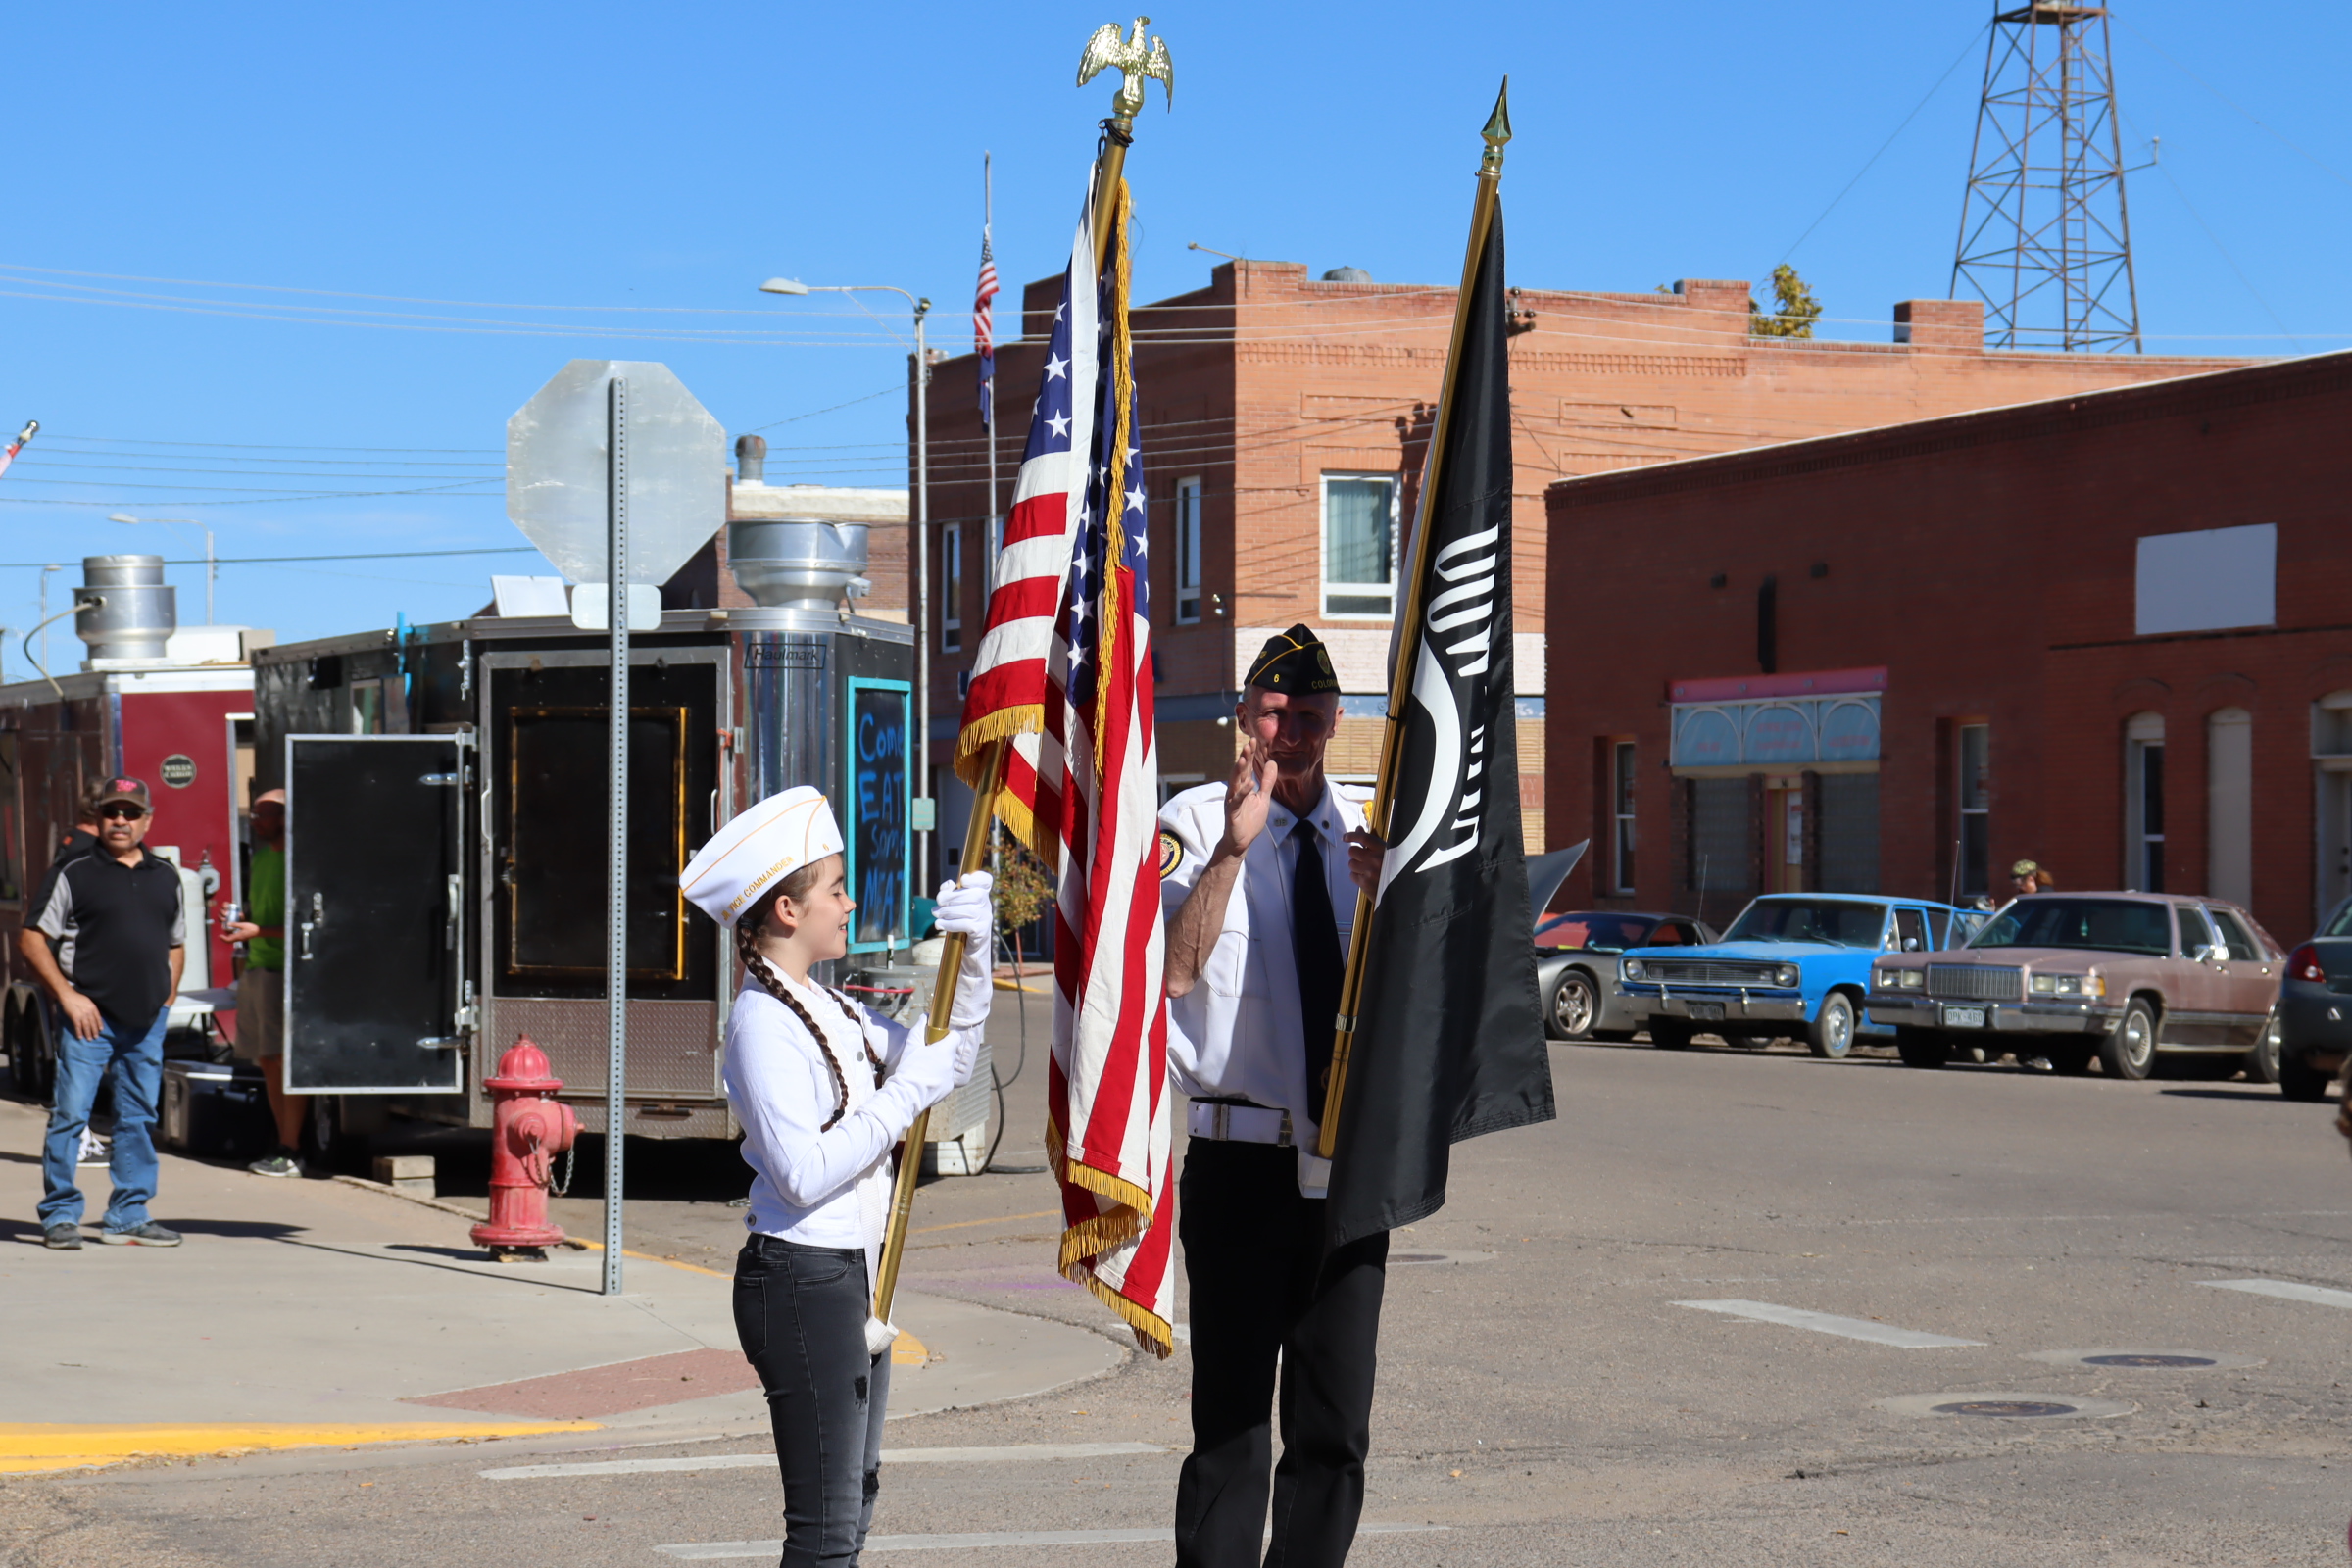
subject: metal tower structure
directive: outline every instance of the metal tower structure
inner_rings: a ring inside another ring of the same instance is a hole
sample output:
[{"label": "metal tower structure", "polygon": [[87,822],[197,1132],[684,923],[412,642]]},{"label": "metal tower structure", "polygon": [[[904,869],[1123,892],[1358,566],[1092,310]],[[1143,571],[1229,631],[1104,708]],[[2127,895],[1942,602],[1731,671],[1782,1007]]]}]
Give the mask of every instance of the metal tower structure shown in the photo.
[{"label": "metal tower structure", "polygon": [[1988,347],[2100,352],[2142,351],[2105,6],[2065,0],[1997,0],[1952,277],[1952,297],[1980,296],[1985,303]]}]

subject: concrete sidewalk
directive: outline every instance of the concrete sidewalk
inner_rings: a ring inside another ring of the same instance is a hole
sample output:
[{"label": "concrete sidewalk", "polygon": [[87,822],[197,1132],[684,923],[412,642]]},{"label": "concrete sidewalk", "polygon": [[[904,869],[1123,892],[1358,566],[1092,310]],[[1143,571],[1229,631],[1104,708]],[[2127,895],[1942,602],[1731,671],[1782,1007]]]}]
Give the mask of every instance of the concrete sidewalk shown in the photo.
[{"label": "concrete sidewalk", "polygon": [[[43,1250],[35,1220],[41,1111],[18,1102],[0,1104],[0,1299],[7,1300],[6,1378],[0,1378],[0,1471],[45,1469],[145,1453],[203,1453],[295,1446],[581,1433],[583,1445],[765,1433],[765,1406],[737,1347],[727,1278],[704,1267],[630,1257],[624,1297],[602,1297],[597,1253],[561,1250],[547,1263],[492,1263],[468,1240],[466,1219],[344,1182],[276,1180],[166,1154],[154,1216],[188,1238],[178,1249],[86,1247],[76,1253]],[[1108,1371],[1130,1354],[1106,1336],[958,1300],[901,1293],[902,1362],[894,1367],[893,1417],[1019,1397]],[[105,1172],[81,1172],[93,1215],[104,1205]]]}]

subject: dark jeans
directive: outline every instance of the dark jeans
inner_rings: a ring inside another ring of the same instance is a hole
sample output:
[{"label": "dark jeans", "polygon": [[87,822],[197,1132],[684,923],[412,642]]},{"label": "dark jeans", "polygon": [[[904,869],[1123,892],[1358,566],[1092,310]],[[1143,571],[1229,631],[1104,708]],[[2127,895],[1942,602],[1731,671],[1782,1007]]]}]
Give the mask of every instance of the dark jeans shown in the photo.
[{"label": "dark jeans", "polygon": [[785,1495],[782,1568],[857,1564],[875,1508],[891,1354],[868,1355],[863,1335],[869,1304],[863,1250],[813,1248],[763,1235],[752,1235],[737,1257],[733,1305],[741,1345],[765,1391]]},{"label": "dark jeans", "polygon": [[[1272,1534],[1262,1555],[1267,1568],[1337,1568],[1347,1557],[1361,1510],[1388,1241],[1385,1232],[1323,1254],[1323,1201],[1299,1196],[1296,1150],[1200,1138],[1190,1142],[1180,1182],[1178,1221],[1189,1284],[1194,1445],[1180,1476],[1175,1528],[1179,1568],[1237,1568],[1257,1563],[1268,1517],[1268,1471],[1272,1467]],[[1283,1457],[1273,1464],[1269,1414],[1277,1395],[1277,1368]]]}]

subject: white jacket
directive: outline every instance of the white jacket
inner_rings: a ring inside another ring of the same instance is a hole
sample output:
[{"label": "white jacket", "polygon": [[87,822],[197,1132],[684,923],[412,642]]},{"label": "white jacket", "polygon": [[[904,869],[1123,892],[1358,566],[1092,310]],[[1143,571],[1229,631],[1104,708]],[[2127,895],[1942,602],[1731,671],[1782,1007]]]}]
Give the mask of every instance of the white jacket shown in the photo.
[{"label": "white jacket", "polygon": [[[724,1089],[745,1135],[742,1154],[755,1171],[747,1229],[816,1247],[867,1250],[869,1273],[876,1261],[893,1171],[890,1148],[936,1097],[919,1088],[915,1076],[896,1071],[923,1024],[903,1025],[854,1003],[855,1026],[833,994],[783,979],[826,1038],[820,1044],[786,1006],[748,976],[731,1012],[725,1040]],[[959,976],[951,1032],[937,1049],[954,1051],[954,1085],[970,1081],[988,1013],[990,977],[976,950]],[[829,1130],[823,1126],[843,1101],[825,1056],[828,1046],[846,1083],[848,1108]],[[865,1051],[869,1046],[890,1073],[878,1089]]]},{"label": "white jacket", "polygon": [[[1292,934],[1290,883],[1296,857],[1286,844],[1297,818],[1277,801],[1270,807],[1266,828],[1246,853],[1241,876],[1227,906],[1223,926],[1192,991],[1169,1002],[1169,1058],[1175,1086],[1190,1098],[1236,1098],[1290,1111],[1296,1144],[1311,1149],[1322,1109],[1322,1097],[1309,1088]],[[1160,812],[1163,911],[1172,922],[1224,834],[1224,782],[1197,786],[1172,797]],[[1350,938],[1358,893],[1349,875],[1344,834],[1364,826],[1364,789],[1329,783],[1312,816],[1322,829],[1324,869],[1343,953]],[[1301,1184],[1310,1195],[1319,1195],[1329,1163],[1301,1155]]]}]

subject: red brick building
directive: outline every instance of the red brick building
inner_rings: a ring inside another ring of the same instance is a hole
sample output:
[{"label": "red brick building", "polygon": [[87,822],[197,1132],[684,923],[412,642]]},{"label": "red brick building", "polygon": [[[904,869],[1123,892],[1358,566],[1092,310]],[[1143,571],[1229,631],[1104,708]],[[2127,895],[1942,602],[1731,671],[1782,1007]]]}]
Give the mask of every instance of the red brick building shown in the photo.
[{"label": "red brick building", "polygon": [[[1316,627],[1331,645],[1348,696],[1334,770],[1368,777],[1377,755],[1398,518],[1408,511],[1448,342],[1455,289],[1310,275],[1298,263],[1219,264],[1203,288],[1137,310],[1135,331],[1152,519],[1162,767],[1170,783],[1216,775],[1231,765],[1230,713],[1240,673],[1268,634],[1298,620]],[[1579,667],[1574,642],[1547,662],[1544,485],[1562,475],[1599,474],[1889,422],[2174,376],[2237,361],[1984,352],[1978,304],[1916,300],[1895,305],[1889,342],[1852,343],[1750,336],[1747,283],[1687,279],[1670,292],[1620,294],[1527,290],[1515,294],[1511,367],[1519,478],[1515,528],[1523,794],[1531,841],[1544,838],[1541,722],[1552,669]],[[953,734],[958,685],[983,622],[987,516],[1008,504],[1059,276],[1025,288],[1021,339],[999,350],[998,501],[991,507],[970,356],[939,365],[931,389],[935,748]],[[944,820],[960,819],[956,790],[943,785]]]},{"label": "red brick building", "polygon": [[2198,890],[2245,902],[2276,936],[2292,941],[2352,886],[2352,353],[2239,368],[1553,484],[1546,495],[1551,571],[1547,802],[1552,845],[1594,838],[1568,898],[1726,915],[1756,889],[1816,887],[1911,893],[2006,892],[2014,858],[2045,860],[2066,887]]}]

